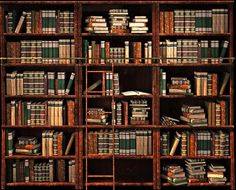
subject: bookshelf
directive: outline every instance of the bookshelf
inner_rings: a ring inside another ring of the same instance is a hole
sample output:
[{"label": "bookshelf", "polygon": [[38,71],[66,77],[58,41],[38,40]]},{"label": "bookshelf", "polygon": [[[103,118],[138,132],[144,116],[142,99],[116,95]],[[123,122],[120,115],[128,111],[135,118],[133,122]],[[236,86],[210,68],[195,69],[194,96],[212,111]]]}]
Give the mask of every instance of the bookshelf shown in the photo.
[{"label": "bookshelf", "polygon": [[[0,3],[0,19],[1,87],[1,189],[32,187],[40,187],[80,189],[127,189],[131,188],[166,189],[176,186],[186,189],[204,187],[212,189],[216,188],[235,189],[234,134],[234,79],[233,12],[234,1],[215,1],[204,1],[42,1],[5,1]],[[16,154],[18,140],[25,136],[27,141],[36,136],[35,146],[40,143],[40,148],[32,155]],[[171,167],[179,170],[179,174],[187,177],[166,179],[166,169],[175,174]],[[201,172],[206,172],[197,177],[186,172],[189,168],[193,172],[190,164],[196,164]],[[207,177],[209,172],[218,172],[221,181],[212,181],[215,177]],[[25,20],[18,33],[14,32],[23,14]],[[72,145],[68,154],[64,154],[73,135]],[[72,83],[69,93],[65,93],[71,79]],[[226,80],[223,93],[219,93],[224,80]],[[22,177],[14,177],[14,172]],[[171,151],[175,143],[176,149]],[[46,168],[43,173],[42,166]],[[42,173],[47,176],[42,178]],[[223,172],[218,170],[217,165]]]}]

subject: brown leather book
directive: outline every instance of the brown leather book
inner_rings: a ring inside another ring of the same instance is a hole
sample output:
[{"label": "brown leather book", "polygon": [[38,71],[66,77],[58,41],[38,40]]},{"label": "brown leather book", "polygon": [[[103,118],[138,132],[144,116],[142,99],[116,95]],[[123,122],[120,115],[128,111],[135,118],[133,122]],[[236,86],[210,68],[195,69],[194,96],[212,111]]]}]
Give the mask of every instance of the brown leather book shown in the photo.
[{"label": "brown leather book", "polygon": [[111,62],[109,60],[110,56],[110,42],[105,42],[105,63],[107,64]]},{"label": "brown leather book", "polygon": [[63,138],[63,132],[61,132],[58,134],[57,143],[58,147],[57,145],[58,149],[58,156],[62,156],[63,155],[64,143],[63,144],[64,138],[63,140],[64,136]]},{"label": "brown leather book", "polygon": [[160,14],[160,24],[159,22],[160,26],[159,24],[160,30],[159,32],[161,33],[164,33],[164,11],[161,11]]},{"label": "brown leather book", "polygon": [[225,101],[221,100],[222,101],[219,101],[221,109],[221,126],[225,126],[226,124],[226,116],[225,118],[226,114],[225,116],[226,110],[226,106]]},{"label": "brown leather book", "polygon": [[164,25],[165,33],[170,33],[170,29],[168,28],[170,28],[169,23],[169,11],[165,11],[164,14]]},{"label": "brown leather book", "polygon": [[190,141],[189,146],[189,156],[195,156],[195,135],[192,131],[190,134],[189,141]]},{"label": "brown leather book", "polygon": [[21,115],[22,111],[21,113],[22,105],[22,101],[20,100],[18,101],[18,105],[17,110],[18,108],[17,113],[17,125],[21,125],[22,124],[21,121]]},{"label": "brown leather book", "polygon": [[65,182],[65,160],[61,159],[57,160],[57,173],[56,171],[57,175],[57,178],[58,182]]},{"label": "brown leather book", "polygon": [[72,133],[68,143],[65,151],[65,155],[68,155],[70,151],[70,150],[75,138],[75,133]]},{"label": "brown leather book", "polygon": [[128,117],[129,119],[128,110],[128,102],[124,101],[122,101],[123,109],[123,121],[124,125],[128,125]]},{"label": "brown leather book", "polygon": [[174,33],[174,16],[173,11],[169,11],[169,33]]},{"label": "brown leather book", "polygon": [[212,76],[212,94],[213,96],[217,96],[218,86],[218,75],[215,73],[213,73]]},{"label": "brown leather book", "polygon": [[67,103],[67,110],[68,122],[68,126],[74,126],[74,101],[72,100],[68,100]]},{"label": "brown leather book", "polygon": [[34,181],[34,159],[30,159],[29,162],[29,181],[32,182]]}]

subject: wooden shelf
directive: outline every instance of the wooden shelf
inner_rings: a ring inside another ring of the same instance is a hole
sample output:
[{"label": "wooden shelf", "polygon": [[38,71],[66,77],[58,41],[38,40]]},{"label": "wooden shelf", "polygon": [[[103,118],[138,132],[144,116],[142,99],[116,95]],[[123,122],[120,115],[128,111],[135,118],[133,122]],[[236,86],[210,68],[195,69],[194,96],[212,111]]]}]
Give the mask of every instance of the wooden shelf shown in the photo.
[{"label": "wooden shelf", "polygon": [[90,186],[113,186],[113,182],[110,182],[102,181],[100,182],[87,182],[87,185]]},{"label": "wooden shelf", "polygon": [[[223,186],[221,187],[226,186],[228,187],[232,185],[230,183],[222,184],[211,184],[207,182],[203,182],[201,183],[189,183],[186,185],[184,186],[210,186],[208,187],[212,186],[214,187]],[[173,186],[168,183],[163,183],[162,186]]]},{"label": "wooden shelf", "polygon": [[153,182],[115,182],[115,185],[118,186],[153,186]]},{"label": "wooden shelf", "polygon": [[8,99],[75,99],[76,97],[76,95],[14,95],[16,96],[5,95],[5,98]]},{"label": "wooden shelf", "polygon": [[159,36],[162,37],[169,37],[173,36],[174,38],[174,36],[179,37],[183,36],[186,37],[184,36],[197,37],[205,37],[214,36],[212,37],[217,36],[217,37],[220,36],[230,36],[230,33],[221,33],[205,32],[206,33],[202,32],[194,32],[192,33],[160,33]]},{"label": "wooden shelf", "polygon": [[134,34],[132,33],[109,33],[105,34],[107,33],[100,34],[86,33],[82,33],[81,36],[84,37],[152,37],[152,33]]},{"label": "wooden shelf", "polygon": [[188,125],[182,125],[168,126],[158,125],[157,128],[162,129],[194,129],[192,130],[197,129],[202,129],[206,130],[209,129],[213,130],[211,129],[221,130],[230,129],[234,129],[234,126],[233,125],[219,126],[215,126],[199,127],[192,127]]},{"label": "wooden shelf", "polygon": [[211,67],[215,68],[216,67],[221,67],[232,66],[235,64],[233,63],[227,63],[213,64],[197,63],[179,63],[177,64],[159,64],[160,67]]},{"label": "wooden shelf", "polygon": [[215,159],[219,160],[217,159],[223,159],[221,160],[226,159],[231,159],[231,156],[160,156],[160,159],[164,160],[175,159]]},{"label": "wooden shelf", "polygon": [[88,66],[86,67],[156,67],[159,65],[155,63],[150,64],[146,64],[142,63],[138,64],[131,63],[125,64],[99,64],[101,63],[97,64],[91,64],[85,63],[87,64],[78,64],[83,67],[84,67]]},{"label": "wooden shelf", "polygon": [[80,128],[84,128],[81,126],[76,126],[78,125],[70,126],[66,125],[60,126],[56,126],[42,125],[44,126],[37,125],[33,126],[35,125],[14,125],[16,126],[8,125],[2,125],[3,128],[21,129],[27,128],[28,129],[34,129],[38,128],[39,129],[52,129],[50,130],[57,129],[71,129]]},{"label": "wooden shelf", "polygon": [[6,183],[6,186],[75,186],[75,183],[67,182],[16,182],[12,183]]},{"label": "wooden shelf", "polygon": [[158,96],[162,99],[166,99],[177,98],[194,98],[203,99],[218,98],[230,98],[230,95],[214,96],[204,96],[188,95],[162,95]]},{"label": "wooden shelf", "polygon": [[37,156],[31,155],[33,156],[21,155],[15,155],[11,156],[5,156],[5,159],[75,159],[76,157],[75,155],[71,155],[55,156]]},{"label": "wooden shelf", "polygon": [[24,68],[24,67],[28,68],[26,67],[32,68],[33,65],[33,67],[46,68],[52,68],[54,69],[63,67],[68,68],[73,68],[77,65],[75,64],[32,64],[28,63],[30,64],[14,63],[6,63],[1,66],[6,67],[20,67]]},{"label": "wooden shelf", "polygon": [[49,34],[45,33],[4,33],[4,35],[3,33],[4,37],[11,38],[17,37],[26,38],[26,37],[29,38],[38,37],[36,38],[43,37],[41,38],[46,37],[53,37],[68,38],[74,38],[74,33],[49,33],[51,34],[47,33]]},{"label": "wooden shelf", "polygon": [[153,155],[121,155],[105,154],[107,155],[103,154],[105,155],[99,154],[90,154],[86,156],[83,156],[83,159],[86,159],[86,157],[89,159],[112,159],[114,157],[116,159],[153,159]]}]

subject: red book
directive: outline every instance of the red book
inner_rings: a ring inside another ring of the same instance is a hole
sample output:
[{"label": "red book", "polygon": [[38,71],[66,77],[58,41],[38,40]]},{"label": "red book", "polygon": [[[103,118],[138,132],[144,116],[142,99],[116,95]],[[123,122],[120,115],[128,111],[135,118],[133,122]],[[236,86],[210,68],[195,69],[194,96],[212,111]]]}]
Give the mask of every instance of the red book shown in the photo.
[{"label": "red book", "polygon": [[128,102],[124,101],[122,101],[123,107],[123,121],[124,125],[128,125],[128,116],[129,118],[128,111]]}]

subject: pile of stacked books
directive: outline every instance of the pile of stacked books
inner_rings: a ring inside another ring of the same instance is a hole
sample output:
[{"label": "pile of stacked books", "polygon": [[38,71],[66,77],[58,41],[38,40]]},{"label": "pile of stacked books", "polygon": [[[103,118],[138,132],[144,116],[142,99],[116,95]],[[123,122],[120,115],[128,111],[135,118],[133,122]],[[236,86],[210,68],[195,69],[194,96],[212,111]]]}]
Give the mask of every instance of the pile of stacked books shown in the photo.
[{"label": "pile of stacked books", "polygon": [[169,184],[176,186],[182,185],[186,185],[187,183],[187,177],[186,179],[184,168],[179,165],[165,165],[162,170],[163,170],[162,178],[167,180]]},{"label": "pile of stacked books", "polygon": [[135,18],[131,21],[134,21],[129,23],[129,27],[131,28],[131,33],[147,33],[148,29],[147,25],[148,19],[146,16],[135,16]]},{"label": "pile of stacked books", "polygon": [[15,146],[15,152],[16,154],[33,155],[39,155],[40,151],[40,146],[41,146],[36,137],[25,137],[21,136],[23,137],[18,137],[18,141]]},{"label": "pile of stacked books", "polygon": [[110,11],[109,9],[110,27],[110,33],[128,33],[128,28],[127,30],[129,16],[128,15],[128,9],[111,9]]},{"label": "pile of stacked books", "polygon": [[107,114],[105,112],[103,108],[88,108],[87,117],[87,124],[91,124],[89,125],[96,124],[101,124],[103,125],[108,124],[107,119]]},{"label": "pile of stacked books", "polygon": [[148,110],[151,108],[149,107],[148,106],[147,100],[143,99],[139,99],[137,100],[130,100],[131,114],[130,123],[133,124],[140,124],[147,125],[149,124],[148,115]]},{"label": "pile of stacked books", "polygon": [[188,78],[182,77],[171,77],[171,84],[168,84],[167,86],[169,90],[169,94],[178,95],[193,95],[193,93],[191,91],[191,87],[190,80],[186,79]]},{"label": "pile of stacked books", "polygon": [[207,173],[208,181],[210,184],[225,184],[227,180],[227,179],[224,175],[224,173],[226,170],[225,166],[224,166],[220,164],[219,164],[212,163],[208,165],[208,169]]},{"label": "pile of stacked books", "polygon": [[85,32],[96,33],[109,33],[107,25],[105,18],[102,17],[104,16],[89,16],[85,19],[86,27],[84,27]]},{"label": "pile of stacked books", "polygon": [[203,108],[200,106],[193,106],[185,105],[186,104],[182,105],[181,110],[183,115],[181,116],[180,117],[181,120],[187,124],[193,127],[206,127],[208,125],[206,115]]},{"label": "pile of stacked books", "polygon": [[205,159],[187,159],[185,160],[186,170],[186,175],[188,179],[188,183],[197,183],[206,181],[206,171],[205,169],[206,163]]}]

